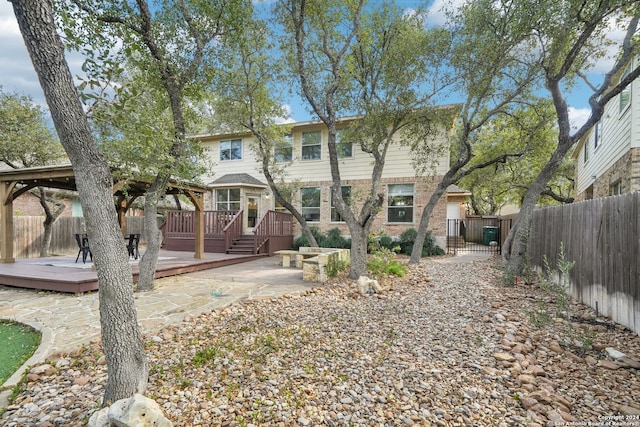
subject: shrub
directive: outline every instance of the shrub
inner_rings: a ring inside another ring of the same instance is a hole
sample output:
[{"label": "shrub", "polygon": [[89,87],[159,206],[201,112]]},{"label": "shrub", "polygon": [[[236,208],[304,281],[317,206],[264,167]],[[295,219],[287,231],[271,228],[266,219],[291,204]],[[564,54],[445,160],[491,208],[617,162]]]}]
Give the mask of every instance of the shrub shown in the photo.
[{"label": "shrub", "polygon": [[[294,249],[298,249],[301,247],[305,247],[310,246],[309,241],[303,233],[302,235],[295,239],[293,245]],[[321,242],[324,237],[320,232],[317,226],[310,226],[309,229],[319,245],[321,245]]]},{"label": "shrub", "polygon": [[[408,228],[399,237],[401,252],[404,254],[411,255],[412,249],[417,236],[417,231],[413,228]],[[422,256],[440,255],[444,255],[444,250],[435,244],[435,240],[431,230],[427,230],[427,232],[422,250]]]},{"label": "shrub", "polygon": [[370,233],[368,237],[368,244],[367,248],[369,253],[374,253],[379,251],[382,249],[386,249],[390,251],[397,252],[396,248],[397,244],[394,242],[393,238],[387,235],[383,230],[378,230]]},{"label": "shrub", "polygon": [[336,227],[328,231],[326,237],[323,237],[321,243],[319,242],[320,246],[324,247],[333,248],[350,248],[350,241],[342,236],[341,235],[340,229]]},{"label": "shrub", "polygon": [[395,255],[392,251],[383,248],[373,253],[369,258],[367,262],[367,269],[370,275],[375,278],[378,278],[384,275],[395,275],[400,277],[404,277],[408,270],[407,266],[394,259]]},{"label": "shrub", "polygon": [[333,278],[337,276],[341,272],[346,271],[350,265],[348,261],[340,260],[338,256],[330,256],[327,265],[325,266],[325,270],[329,278]]}]

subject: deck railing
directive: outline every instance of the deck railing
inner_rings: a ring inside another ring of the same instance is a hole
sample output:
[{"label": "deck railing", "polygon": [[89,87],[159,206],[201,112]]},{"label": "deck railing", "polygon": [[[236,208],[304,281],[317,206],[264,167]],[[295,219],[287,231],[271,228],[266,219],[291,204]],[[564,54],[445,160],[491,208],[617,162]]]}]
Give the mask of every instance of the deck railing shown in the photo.
[{"label": "deck railing", "polygon": [[[268,211],[260,219],[253,232],[254,244],[254,253],[272,253],[281,249],[290,249],[293,242],[293,216],[288,213],[272,211]],[[210,211],[204,212],[204,230],[205,246],[215,252],[230,250],[233,244],[243,233],[243,210],[238,211]],[[170,211],[163,227],[163,231],[167,244],[178,246],[182,248],[173,250],[185,250],[191,243],[195,237],[195,211]]]},{"label": "deck railing", "polygon": [[240,210],[232,217],[230,219],[223,229],[224,236],[225,242],[225,250],[231,249],[233,242],[241,236],[243,231],[243,223],[242,219],[243,215],[243,210]]},{"label": "deck railing", "polygon": [[255,252],[259,253],[261,248],[271,240],[272,241],[267,250],[270,254],[275,251],[281,249],[290,249],[293,232],[293,216],[289,213],[279,212],[270,210],[266,212],[254,229],[254,244]]},{"label": "deck railing", "polygon": [[[195,235],[195,211],[169,211],[164,227],[165,236],[169,238],[189,238]],[[223,210],[219,211],[208,211],[204,212],[204,231],[205,237],[216,237],[221,238],[224,233],[224,229],[238,213],[238,211],[230,211]]]}]

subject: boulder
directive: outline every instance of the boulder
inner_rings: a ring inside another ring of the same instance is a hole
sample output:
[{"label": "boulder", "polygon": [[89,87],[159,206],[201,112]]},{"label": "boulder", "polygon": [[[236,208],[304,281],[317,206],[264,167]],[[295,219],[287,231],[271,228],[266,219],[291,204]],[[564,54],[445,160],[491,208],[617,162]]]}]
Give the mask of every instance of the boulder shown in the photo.
[{"label": "boulder", "polygon": [[113,425],[119,427],[172,427],[173,425],[163,414],[159,405],[153,400],[139,394],[136,394],[130,398],[117,401],[108,408],[104,408],[92,415],[89,420],[88,427],[109,427]]},{"label": "boulder", "polygon": [[381,285],[377,280],[369,278],[365,276],[360,276],[358,280],[358,289],[361,295],[365,295],[375,293],[379,294],[390,289],[390,285]]},{"label": "boulder", "polygon": [[87,427],[110,427],[110,422],[108,416],[109,407],[100,410],[92,414],[87,423]]}]

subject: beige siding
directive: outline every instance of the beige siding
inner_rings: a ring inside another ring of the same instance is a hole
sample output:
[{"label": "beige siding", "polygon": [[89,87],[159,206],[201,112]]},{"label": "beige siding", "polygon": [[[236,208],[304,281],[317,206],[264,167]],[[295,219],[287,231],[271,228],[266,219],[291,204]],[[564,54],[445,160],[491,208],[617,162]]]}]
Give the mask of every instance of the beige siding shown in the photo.
[{"label": "beige siding", "polygon": [[[594,128],[590,132],[576,156],[576,181],[575,185],[576,195],[579,200],[584,199],[584,192],[593,185],[594,197],[600,197],[608,195],[610,186],[617,180],[629,180],[636,176],[635,167],[628,167],[626,159],[633,149],[640,148],[640,81],[636,80],[631,84],[631,100],[626,109],[620,111],[619,95],[606,104],[602,120],[602,135],[601,140],[597,148],[594,147]],[[588,150],[588,160],[584,162],[584,150]],[[634,191],[635,188],[629,187],[622,191]]]},{"label": "beige siding", "polygon": [[[327,131],[315,125],[293,130],[293,160],[286,168],[287,174],[291,180],[312,181],[319,181],[330,179],[331,174],[328,156]],[[214,164],[213,170],[204,177],[205,183],[209,183],[217,178],[230,173],[247,173],[264,182],[264,176],[259,170],[260,166],[252,149],[253,139],[246,136],[243,139],[243,160],[234,160],[220,161],[219,141],[229,139],[228,137],[212,137],[202,138],[203,147],[207,149]],[[394,143],[387,153],[383,178],[416,177],[416,172],[413,167],[409,148]],[[353,145],[353,157],[340,159],[340,169],[342,180],[371,178],[373,166],[373,156],[360,150],[358,146]],[[322,129],[321,160],[302,160],[302,131]],[[433,163],[437,166],[425,174],[429,176],[440,176],[447,172],[449,160],[448,150],[443,150],[444,154]],[[436,143],[445,144],[445,137],[440,137]]]},{"label": "beige siding", "polygon": [[[448,149],[442,150],[443,154],[434,160],[434,166],[422,177],[416,177],[409,148],[394,144],[388,151],[381,183],[378,191],[384,195],[383,207],[376,217],[373,230],[384,229],[389,235],[397,236],[409,227],[417,228],[422,210],[428,201],[437,183],[447,171],[449,162]],[[293,160],[288,163],[281,163],[285,168],[288,180],[300,182],[303,187],[320,187],[321,191],[320,221],[315,224],[325,231],[338,226],[344,234],[348,233],[345,223],[331,221],[331,203],[330,188],[332,183],[327,144],[328,136],[326,129],[318,124],[305,124],[293,127]],[[266,179],[260,171],[261,167],[252,148],[253,140],[250,135],[200,136],[201,143],[208,152],[214,165],[209,173],[202,178],[206,184],[210,184],[217,179],[228,174],[246,173],[266,184]],[[353,157],[340,159],[340,171],[343,185],[352,187],[354,194],[368,194],[371,187],[371,176],[373,168],[373,157],[355,145],[352,149]],[[412,222],[394,223],[388,221],[387,193],[389,184],[414,184],[414,205]],[[321,130],[321,160],[302,160],[302,132]],[[219,141],[225,140],[242,138],[242,160],[220,161]],[[438,236],[445,236],[446,197],[442,197],[433,213],[429,228]],[[265,209],[273,209],[275,205],[274,197],[267,197],[268,190],[263,193],[262,202]],[[205,204],[208,209],[212,209],[214,193],[210,193],[206,198]],[[444,132],[435,143],[448,147],[448,141]],[[300,193],[292,199],[295,206],[300,207]],[[355,195],[353,202],[356,206],[361,202]]]}]

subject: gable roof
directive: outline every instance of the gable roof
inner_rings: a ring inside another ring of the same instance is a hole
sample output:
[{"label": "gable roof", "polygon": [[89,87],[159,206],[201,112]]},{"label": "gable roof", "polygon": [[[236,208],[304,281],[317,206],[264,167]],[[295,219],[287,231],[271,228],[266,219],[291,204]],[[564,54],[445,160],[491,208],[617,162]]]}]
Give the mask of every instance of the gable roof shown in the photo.
[{"label": "gable roof", "polygon": [[224,175],[208,184],[213,187],[228,186],[233,185],[259,187],[266,188],[269,186],[252,176],[246,173],[238,173],[236,174],[228,174]]},{"label": "gable roof", "polygon": [[448,195],[457,196],[461,196],[465,195],[466,196],[470,196],[472,193],[468,190],[462,188],[454,184],[452,184],[447,187],[447,193]]}]

